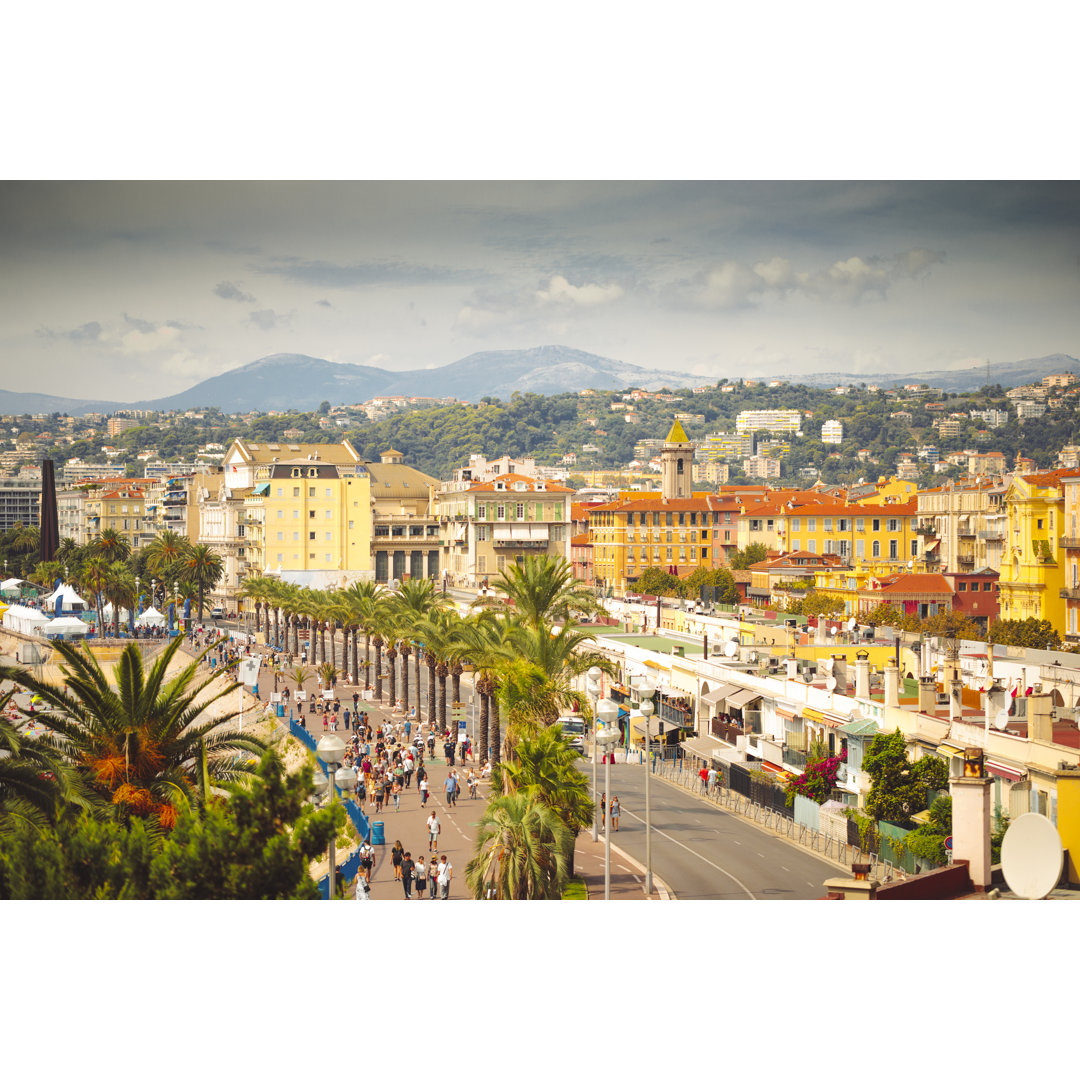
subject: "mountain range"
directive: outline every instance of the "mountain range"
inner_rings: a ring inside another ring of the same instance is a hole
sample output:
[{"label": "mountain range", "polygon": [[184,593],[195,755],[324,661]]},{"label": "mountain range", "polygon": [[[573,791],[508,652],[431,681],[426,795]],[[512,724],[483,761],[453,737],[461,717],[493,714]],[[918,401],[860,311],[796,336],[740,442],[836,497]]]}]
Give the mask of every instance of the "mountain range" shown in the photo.
[{"label": "mountain range", "polygon": [[[324,400],[334,404],[355,404],[378,396],[407,395],[477,401],[486,396],[507,400],[515,391],[551,394],[591,389],[616,390],[637,387],[648,390],[694,386],[733,376],[778,377],[813,387],[874,381],[862,375],[839,372],[787,375],[780,370],[753,373],[721,368],[707,375],[645,368],[559,345],[527,349],[478,352],[443,367],[396,372],[368,366],[335,363],[301,354],[278,353],[212,377],[180,393],[158,399],[130,402],[79,399],[43,394],[0,391],[0,412],[9,414],[113,412],[124,409],[172,411],[214,406],[227,413],[293,409],[312,411]],[[1055,372],[1076,371],[1080,361],[1060,353],[991,367],[991,381],[1007,387],[1021,385]],[[923,382],[953,392],[977,389],[988,381],[985,364],[960,369],[913,372],[895,376],[877,376],[878,385]]]}]

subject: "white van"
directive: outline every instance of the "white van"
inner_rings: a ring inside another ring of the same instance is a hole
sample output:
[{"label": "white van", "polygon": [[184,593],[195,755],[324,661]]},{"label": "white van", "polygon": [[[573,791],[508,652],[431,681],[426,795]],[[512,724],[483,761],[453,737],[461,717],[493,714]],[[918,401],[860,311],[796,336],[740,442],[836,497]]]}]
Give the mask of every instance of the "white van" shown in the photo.
[{"label": "white van", "polygon": [[570,741],[571,745],[584,755],[584,722],[580,716],[572,715],[559,716],[555,724],[562,730],[564,736]]},{"label": "white van", "polygon": [[222,606],[216,606],[212,608],[211,617],[216,620],[224,617],[224,612]]}]

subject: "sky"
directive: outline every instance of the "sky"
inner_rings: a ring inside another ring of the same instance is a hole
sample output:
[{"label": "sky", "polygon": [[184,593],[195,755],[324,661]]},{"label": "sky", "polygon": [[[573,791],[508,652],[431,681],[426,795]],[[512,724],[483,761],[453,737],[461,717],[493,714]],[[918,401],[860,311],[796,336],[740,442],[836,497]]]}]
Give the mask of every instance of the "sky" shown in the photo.
[{"label": "sky", "polygon": [[1067,182],[547,182],[27,181],[0,183],[0,388],[127,401],[166,395],[269,354],[288,352],[396,370],[441,366],[478,351],[560,344],[650,368],[688,372],[706,377],[839,371],[881,375],[1011,361],[1061,352],[1080,357],[1077,295],[1080,282],[1080,186]]}]

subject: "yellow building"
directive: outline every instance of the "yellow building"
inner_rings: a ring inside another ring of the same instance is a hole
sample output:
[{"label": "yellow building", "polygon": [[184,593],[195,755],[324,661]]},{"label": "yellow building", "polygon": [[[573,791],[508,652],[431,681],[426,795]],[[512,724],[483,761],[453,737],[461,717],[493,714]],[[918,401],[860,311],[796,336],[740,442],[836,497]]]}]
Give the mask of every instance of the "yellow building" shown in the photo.
[{"label": "yellow building", "polygon": [[1064,512],[1059,543],[1064,561],[1064,581],[1061,593],[1066,604],[1066,622],[1063,636],[1071,643],[1080,642],[1080,530],[1080,475],[1063,478]]},{"label": "yellow building", "polygon": [[1066,527],[1064,481],[1080,475],[1080,470],[1054,470],[1048,472],[1017,475],[1012,478],[1004,499],[1007,518],[1005,544],[999,578],[1000,616],[1004,619],[1047,619],[1063,636],[1066,631],[1066,601],[1062,594],[1066,584],[1064,550],[1058,541]]}]

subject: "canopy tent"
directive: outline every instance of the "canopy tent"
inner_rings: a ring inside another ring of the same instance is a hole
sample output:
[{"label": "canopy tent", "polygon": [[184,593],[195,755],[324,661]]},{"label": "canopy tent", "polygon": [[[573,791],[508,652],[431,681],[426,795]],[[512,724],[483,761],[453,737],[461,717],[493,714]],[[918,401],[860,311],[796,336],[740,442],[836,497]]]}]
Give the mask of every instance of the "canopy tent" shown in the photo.
[{"label": "canopy tent", "polygon": [[136,618],[135,622],[137,626],[144,627],[160,627],[164,626],[166,622],[166,618],[162,613],[152,606]]},{"label": "canopy tent", "polygon": [[81,620],[72,616],[63,616],[50,621],[41,628],[46,637],[58,637],[68,638],[85,636],[90,630],[89,625]]},{"label": "canopy tent", "polygon": [[63,584],[41,602],[50,606],[55,605],[57,598],[62,598],[63,610],[86,610],[88,605],[69,584]]},{"label": "canopy tent", "polygon": [[25,634],[36,634],[41,626],[49,622],[49,616],[38,610],[19,605],[12,605],[2,615],[2,625],[6,628]]},{"label": "canopy tent", "polygon": [[0,582],[0,594],[7,595],[19,595],[21,585],[30,584],[23,579],[15,578],[11,578]]}]

